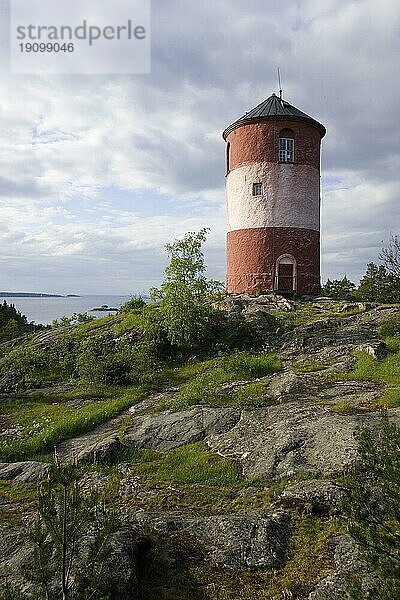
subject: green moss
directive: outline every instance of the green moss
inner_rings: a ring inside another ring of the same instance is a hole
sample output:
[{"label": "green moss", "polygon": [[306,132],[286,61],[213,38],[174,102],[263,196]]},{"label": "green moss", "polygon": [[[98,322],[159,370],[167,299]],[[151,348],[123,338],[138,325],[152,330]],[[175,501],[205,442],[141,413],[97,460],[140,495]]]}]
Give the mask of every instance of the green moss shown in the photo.
[{"label": "green moss", "polygon": [[269,600],[283,598],[305,599],[316,583],[333,571],[332,537],[344,531],[342,523],[336,519],[318,519],[314,517],[295,517],[292,522],[292,535],[286,564],[280,569],[273,570],[263,569],[252,570],[246,569],[228,569],[220,565],[216,566],[204,561],[205,550],[197,541],[186,534],[181,534],[169,539],[169,547],[163,546],[162,541],[154,540],[143,560],[140,576],[141,586],[141,598],[148,600],[185,600],[189,599],[210,600]]},{"label": "green moss", "polygon": [[376,402],[375,407],[378,408],[390,409],[400,406],[400,387],[387,387],[382,397]]},{"label": "green moss", "polygon": [[268,581],[267,591],[271,596],[282,594],[283,590],[292,592],[294,597],[304,597],[316,584],[319,580],[329,575],[333,570],[332,565],[333,561],[332,552],[332,537],[340,532],[344,532],[343,523],[337,519],[325,519],[313,517],[305,517],[293,516],[292,530],[293,534],[290,545],[288,555],[289,559],[283,568],[275,572]]}]

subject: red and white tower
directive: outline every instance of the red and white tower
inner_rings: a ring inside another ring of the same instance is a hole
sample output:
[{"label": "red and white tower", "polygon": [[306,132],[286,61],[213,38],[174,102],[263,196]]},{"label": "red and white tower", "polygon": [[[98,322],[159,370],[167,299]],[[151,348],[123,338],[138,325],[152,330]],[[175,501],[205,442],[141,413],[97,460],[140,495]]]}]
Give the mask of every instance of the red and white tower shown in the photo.
[{"label": "red and white tower", "polygon": [[227,237],[227,293],[253,292],[259,290],[313,295],[319,293],[320,285],[320,143],[326,132],[323,125],[274,94],[228,127],[223,134],[226,143],[227,175],[226,173],[228,230]]}]

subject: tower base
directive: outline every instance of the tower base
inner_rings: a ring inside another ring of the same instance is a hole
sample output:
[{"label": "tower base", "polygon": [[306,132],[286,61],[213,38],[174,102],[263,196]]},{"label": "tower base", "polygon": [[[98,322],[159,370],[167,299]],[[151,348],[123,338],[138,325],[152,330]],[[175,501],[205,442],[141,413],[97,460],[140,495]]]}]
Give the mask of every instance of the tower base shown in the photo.
[{"label": "tower base", "polygon": [[227,233],[227,274],[226,285],[228,293],[254,293],[258,291],[274,291],[278,293],[308,295],[318,295],[320,291],[320,236],[318,231],[300,228],[278,227],[269,228],[252,228],[232,231]]}]

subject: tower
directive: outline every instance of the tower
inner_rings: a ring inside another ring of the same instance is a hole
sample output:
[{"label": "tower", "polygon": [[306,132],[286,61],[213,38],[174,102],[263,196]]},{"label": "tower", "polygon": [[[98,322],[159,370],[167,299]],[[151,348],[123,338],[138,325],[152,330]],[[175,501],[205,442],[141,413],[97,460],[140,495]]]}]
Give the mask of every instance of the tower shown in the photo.
[{"label": "tower", "polygon": [[228,232],[227,237],[227,293],[253,292],[257,290],[314,295],[319,293],[320,285],[320,143],[326,132],[324,125],[273,94],[269,98],[229,126],[223,133],[226,144],[226,156],[227,168],[226,179]]}]

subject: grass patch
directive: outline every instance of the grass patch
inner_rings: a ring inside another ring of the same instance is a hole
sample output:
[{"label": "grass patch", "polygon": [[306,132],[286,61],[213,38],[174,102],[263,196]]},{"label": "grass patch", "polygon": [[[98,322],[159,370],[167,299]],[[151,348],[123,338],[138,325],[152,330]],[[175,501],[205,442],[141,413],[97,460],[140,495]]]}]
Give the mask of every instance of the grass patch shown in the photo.
[{"label": "grass patch", "polygon": [[357,408],[354,404],[354,403],[349,400],[344,399],[339,401],[338,401],[332,405],[331,406],[330,410],[333,412],[340,414],[352,414],[358,412]]},{"label": "grass patch", "polygon": [[305,301],[297,300],[294,302],[295,310],[292,312],[283,312],[279,311],[275,313],[282,321],[286,330],[289,331],[294,328],[299,326],[308,325],[324,319],[338,319],[355,315],[360,314],[361,310],[357,307],[351,308],[344,312],[341,312],[342,307],[347,303],[343,302],[337,302],[333,301],[325,304],[322,303],[316,306],[311,301]]},{"label": "grass patch", "polygon": [[83,336],[88,333],[96,330],[103,327],[105,325],[112,322],[118,318],[116,315],[108,315],[103,317],[94,319],[95,320],[84,323],[80,325],[75,329],[74,334],[79,337]]},{"label": "grass patch", "polygon": [[246,510],[253,510],[265,508],[266,502],[266,494],[262,489],[254,493],[246,495],[238,495],[238,488],[213,486],[204,484],[178,484],[174,483],[173,485],[165,486],[158,490],[156,494],[151,494],[150,498],[134,499],[135,509],[140,508],[144,510],[161,510],[172,511],[177,509],[177,507],[190,510],[192,513],[210,515],[223,514]]},{"label": "grass patch", "polygon": [[234,486],[245,480],[234,462],[228,459],[222,458],[208,450],[206,446],[200,443],[187,445],[165,452],[157,452],[149,450],[139,450],[132,448],[123,449],[117,457],[117,461],[129,462],[134,467],[138,474],[144,477],[148,484],[164,483],[191,484],[203,484],[213,486]]},{"label": "grass patch", "polygon": [[199,374],[209,371],[213,367],[215,360],[208,360],[190,364],[186,364],[174,367],[167,367],[151,373],[151,388],[154,390],[162,390],[171,387],[176,387],[188,382]]},{"label": "grass patch", "polygon": [[389,355],[384,359],[379,361],[372,356],[365,352],[356,352],[356,363],[353,371],[348,374],[348,379],[365,380],[371,380],[392,385],[400,385],[400,352]]},{"label": "grass patch", "polygon": [[12,481],[6,481],[0,480],[0,497],[1,501],[9,503],[35,500],[37,495],[37,483],[19,483]]},{"label": "grass patch", "polygon": [[378,360],[372,356],[365,352],[356,352],[356,363],[353,371],[347,374],[346,378],[364,381],[369,380],[385,384],[387,385],[382,397],[374,404],[375,409],[382,408],[394,408],[400,405],[400,350],[388,355],[384,360]]},{"label": "grass patch", "polygon": [[130,310],[132,311],[125,312],[119,315],[118,321],[113,328],[114,332],[118,335],[122,335],[124,333],[133,329],[139,328],[143,328],[143,320],[142,315],[143,311],[142,309]]},{"label": "grass patch", "polygon": [[[25,506],[30,504],[36,500],[37,494],[37,484],[33,483],[18,483],[11,481],[0,481],[0,525],[15,526],[19,526],[23,523],[21,521]],[[1,509],[1,505],[6,505],[6,510]]]},{"label": "grass patch", "polygon": [[[116,465],[122,462],[129,464],[131,471],[128,477],[138,477],[141,484],[120,496],[119,482],[127,476],[123,474],[114,466],[98,465],[89,469],[103,472],[112,478],[105,491],[104,498],[113,508],[129,512],[140,510],[153,511],[157,510],[173,511],[179,508],[188,509],[193,513],[205,515],[225,514],[231,512],[261,509],[270,503],[269,490],[264,479],[258,478],[249,480],[244,479],[232,461],[221,462],[221,457],[214,455],[218,460],[208,454],[208,448],[201,444],[193,444],[189,451],[175,450],[163,453],[146,450],[139,451],[133,448],[125,447],[112,459]],[[172,468],[170,462],[179,463],[179,468],[172,467],[173,478],[168,470]],[[202,474],[193,475],[192,469],[202,470]],[[229,472],[227,477],[226,468]]]},{"label": "grass patch", "polygon": [[240,379],[253,379],[265,376],[278,371],[281,369],[281,362],[279,358],[275,353],[257,354],[252,354],[248,352],[241,352],[217,359],[217,365],[221,367],[226,373],[230,380],[233,381]]},{"label": "grass patch", "polygon": [[[99,383],[94,384],[82,384],[73,387],[69,390],[64,391],[53,394],[50,396],[56,401],[61,402],[76,399],[90,399],[94,398],[99,399],[103,399],[114,398],[124,393],[124,391],[128,391],[128,389],[115,386],[109,386]],[[40,394],[40,390],[38,390],[38,394]]]},{"label": "grass patch", "polygon": [[309,360],[299,362],[294,362],[292,366],[295,373],[299,375],[309,373],[321,371],[325,369],[330,365],[317,361]]},{"label": "grass patch", "polygon": [[[230,380],[223,368],[217,368],[208,373],[201,374],[185,385],[175,398],[166,402],[166,407],[178,410],[182,410],[197,404],[200,404],[214,407],[232,404],[233,400],[231,396],[222,390],[217,389]],[[160,409],[164,408],[162,405]]]},{"label": "grass patch", "polygon": [[396,334],[396,335],[389,336],[385,338],[385,343],[388,349],[391,353],[395,353],[400,352],[400,334]]},{"label": "grass patch", "polygon": [[269,382],[263,381],[260,382],[250,383],[241,387],[235,392],[234,397],[234,403],[243,405],[248,406],[255,406],[253,407],[265,406],[269,404],[269,402],[266,398],[266,389]]},{"label": "grass patch", "polygon": [[114,417],[143,398],[146,393],[140,388],[133,388],[117,398],[104,400],[86,405],[79,409],[72,409],[59,404],[48,404],[47,398],[11,400],[3,406],[10,416],[15,424],[29,428],[34,418],[39,419],[41,425],[37,430],[27,429],[25,433],[30,436],[23,439],[18,439],[0,446],[0,461],[20,460],[49,452],[60,442],[91,430]]},{"label": "grass patch", "polygon": [[376,408],[390,409],[400,406],[400,387],[395,388],[386,388],[384,395],[375,403]]},{"label": "grass patch", "polygon": [[396,315],[389,319],[378,328],[378,332],[381,337],[386,338],[394,336],[400,336],[400,315]]},{"label": "grass patch", "polygon": [[[192,380],[188,382],[174,398],[159,405],[156,410],[164,410],[169,408],[177,410],[183,410],[197,404],[212,406],[226,406],[244,403],[246,392],[235,394],[224,390],[224,385],[228,383],[242,380],[246,381],[264,377],[281,369],[281,361],[275,353],[263,354],[253,354],[246,352],[240,352],[232,355],[223,357],[197,365],[198,373]],[[249,400],[249,404],[260,402],[262,393],[260,388],[253,388]]]}]

